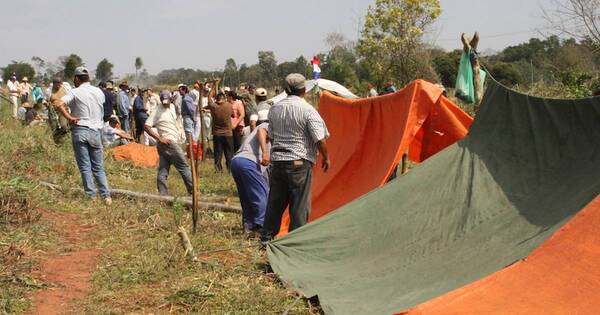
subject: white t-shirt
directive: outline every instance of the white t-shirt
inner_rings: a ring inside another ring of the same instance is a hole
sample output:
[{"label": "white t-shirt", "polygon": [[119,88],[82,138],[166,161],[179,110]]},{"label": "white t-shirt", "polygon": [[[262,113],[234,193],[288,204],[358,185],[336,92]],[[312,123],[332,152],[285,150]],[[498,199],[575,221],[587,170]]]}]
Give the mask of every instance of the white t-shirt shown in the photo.
[{"label": "white t-shirt", "polygon": [[80,120],[77,125],[87,127],[93,129],[100,130],[104,127],[103,117],[104,113],[103,104],[105,100],[104,93],[98,88],[93,86],[88,82],[86,82],[68,92],[61,100],[69,107],[73,116],[79,118]]},{"label": "white t-shirt", "polygon": [[177,114],[174,105],[170,103],[169,108],[166,108],[161,104],[148,118],[145,125],[156,128],[159,135],[163,138],[168,139],[176,143],[180,143],[180,135],[177,126]]},{"label": "white t-shirt", "polygon": [[116,141],[117,140],[121,138],[121,137],[116,134],[117,129],[110,126],[109,122],[105,122],[104,126],[102,130],[102,137],[103,145],[106,146],[110,145]]}]

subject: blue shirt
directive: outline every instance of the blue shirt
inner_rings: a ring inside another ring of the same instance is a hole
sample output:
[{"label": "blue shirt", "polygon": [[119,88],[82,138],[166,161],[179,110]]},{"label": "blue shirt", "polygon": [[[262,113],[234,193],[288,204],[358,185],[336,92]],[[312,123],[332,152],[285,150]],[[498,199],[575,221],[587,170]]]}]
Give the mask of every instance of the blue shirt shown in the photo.
[{"label": "blue shirt", "polygon": [[122,90],[120,92],[119,90],[118,101],[118,109],[117,107],[119,117],[128,117],[130,104],[129,98],[126,92]]},{"label": "blue shirt", "polygon": [[183,97],[182,104],[181,112],[182,116],[186,116],[195,117],[197,111],[197,107],[189,93]]},{"label": "blue shirt", "polygon": [[148,118],[148,115],[144,107],[143,98],[139,95],[135,97],[133,107],[133,112],[136,119],[137,120],[144,120]]}]

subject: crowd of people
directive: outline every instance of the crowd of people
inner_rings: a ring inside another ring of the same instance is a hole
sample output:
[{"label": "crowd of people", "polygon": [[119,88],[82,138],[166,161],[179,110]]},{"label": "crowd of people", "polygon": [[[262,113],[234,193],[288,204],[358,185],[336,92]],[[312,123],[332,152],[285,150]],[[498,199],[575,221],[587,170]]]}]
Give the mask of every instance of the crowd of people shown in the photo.
[{"label": "crowd of people", "polygon": [[30,85],[25,77],[18,82],[16,76],[12,75],[7,85],[13,118],[22,120],[28,125],[33,121],[48,122],[55,141],[60,144],[70,132],[74,154],[86,195],[93,200],[99,194],[107,205],[112,204],[110,188],[103,164],[104,148],[136,142],[156,146],[159,157],[157,173],[157,190],[162,195],[169,195],[167,180],[171,165],[179,172],[189,194],[193,193],[192,174],[182,146],[200,142],[213,142],[214,167],[217,173],[231,173],[236,184],[243,211],[242,220],[246,232],[260,237],[263,243],[270,241],[278,234],[284,210],[289,207],[291,222],[290,231],[307,223],[311,205],[310,194],[313,166],[317,164],[317,154],[321,155],[321,167],[326,171],[331,167],[326,143],[329,133],[325,124],[316,109],[305,100],[306,80],[301,74],[289,74],[285,81],[286,98],[275,104],[268,102],[268,90],[249,84],[242,84],[236,89],[220,86],[220,81],[195,82],[191,88],[181,83],[175,91],[164,90],[157,94],[153,89],[133,88],[124,80],[116,86],[113,81],[99,82],[98,87],[91,85],[89,71],[84,67],[77,67],[73,79],[74,87],[57,76],[49,86]]}]

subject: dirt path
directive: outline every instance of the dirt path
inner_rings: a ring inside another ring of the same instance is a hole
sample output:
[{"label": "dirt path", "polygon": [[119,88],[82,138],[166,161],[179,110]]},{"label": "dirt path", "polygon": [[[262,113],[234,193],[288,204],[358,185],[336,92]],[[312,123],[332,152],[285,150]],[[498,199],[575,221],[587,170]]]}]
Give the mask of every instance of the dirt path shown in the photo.
[{"label": "dirt path", "polygon": [[36,292],[31,299],[33,305],[29,314],[61,314],[68,313],[76,300],[83,299],[88,293],[90,289],[92,272],[96,265],[97,259],[100,253],[100,249],[87,247],[92,240],[89,232],[93,230],[94,226],[86,226],[79,223],[80,217],[75,214],[58,213],[44,210],[43,217],[54,225],[54,229],[64,238],[65,244],[71,251],[43,259],[38,270],[33,271],[33,277],[37,278],[45,283],[49,283],[50,287]]}]

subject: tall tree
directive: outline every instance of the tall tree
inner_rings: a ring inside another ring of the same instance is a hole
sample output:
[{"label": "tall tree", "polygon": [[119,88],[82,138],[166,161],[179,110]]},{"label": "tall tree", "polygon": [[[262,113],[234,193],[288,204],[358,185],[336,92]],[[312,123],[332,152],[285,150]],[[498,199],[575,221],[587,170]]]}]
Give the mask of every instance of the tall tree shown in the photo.
[{"label": "tall tree", "polygon": [[427,77],[433,73],[430,61],[423,52],[422,36],[426,28],[431,25],[441,13],[440,0],[376,0],[374,5],[369,6],[363,30],[357,48],[359,55],[364,58],[366,67],[377,85],[381,86],[383,82],[389,79],[394,79],[398,85],[403,85],[418,77]]},{"label": "tall tree", "polygon": [[72,54],[68,56],[64,56],[60,58],[63,66],[63,70],[64,78],[70,80],[74,76],[74,72],[76,68],[83,65],[83,63],[82,58],[75,54]]},{"label": "tall tree", "polygon": [[226,60],[226,61],[224,69],[224,80],[223,84],[226,86],[238,86],[240,83],[240,79],[238,73],[238,68],[236,63],[234,59],[230,58]]},{"label": "tall tree", "polygon": [[97,66],[96,71],[96,78],[101,81],[107,81],[111,79],[113,75],[112,68],[113,70],[114,65],[111,63],[105,58],[101,60]]},{"label": "tall tree", "polygon": [[277,62],[273,51],[258,51],[258,57],[259,61],[258,66],[260,70],[260,74],[262,78],[262,85],[268,88],[274,87],[276,83],[277,73]]},{"label": "tall tree", "polygon": [[136,77],[136,79],[138,75],[138,71],[143,67],[143,61],[141,57],[136,57],[135,61]]}]

